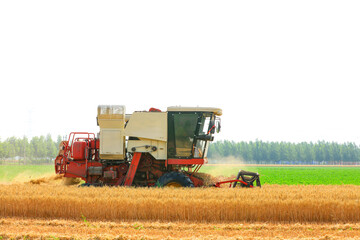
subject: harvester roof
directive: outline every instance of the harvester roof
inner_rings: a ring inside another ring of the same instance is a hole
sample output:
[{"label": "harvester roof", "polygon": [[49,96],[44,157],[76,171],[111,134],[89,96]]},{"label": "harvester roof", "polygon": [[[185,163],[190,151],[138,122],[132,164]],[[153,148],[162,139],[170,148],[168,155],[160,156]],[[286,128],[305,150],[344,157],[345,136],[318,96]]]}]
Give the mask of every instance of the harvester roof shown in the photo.
[{"label": "harvester roof", "polygon": [[175,106],[171,106],[173,107],[168,107],[167,109],[168,113],[169,111],[190,112],[211,112],[218,116],[221,116],[222,114],[222,109],[218,108],[208,107],[187,107]]}]

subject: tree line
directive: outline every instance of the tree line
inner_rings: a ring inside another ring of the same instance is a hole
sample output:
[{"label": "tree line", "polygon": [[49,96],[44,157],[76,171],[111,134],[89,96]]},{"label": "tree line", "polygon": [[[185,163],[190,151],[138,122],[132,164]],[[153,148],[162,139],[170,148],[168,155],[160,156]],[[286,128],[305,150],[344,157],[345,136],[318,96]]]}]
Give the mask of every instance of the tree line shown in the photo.
[{"label": "tree line", "polygon": [[266,142],[259,140],[246,142],[246,141],[237,142],[224,140],[210,144],[208,156],[212,163],[217,163],[231,161],[235,161],[247,163],[264,164],[360,164],[360,147],[354,143],[348,142],[349,143],[324,142],[326,141],[293,143],[289,142]]},{"label": "tree line", "polygon": [[54,159],[58,153],[58,146],[62,140],[61,136],[58,136],[56,141],[53,140],[50,134],[45,135],[47,136],[34,137],[30,140],[25,136],[21,138],[13,137],[8,138],[3,141],[0,138],[0,163],[7,163],[30,164],[39,164],[52,163]]},{"label": "tree line", "polygon": [[[262,164],[360,164],[360,147],[354,143],[341,143],[320,141],[316,142],[303,142],[299,143],[283,142],[265,142],[260,140],[252,141],[243,141],[239,142],[224,140],[211,143],[209,148],[208,157],[210,163],[230,163],[234,162]],[[58,147],[63,138],[60,135],[55,142],[49,133],[45,136],[39,136],[29,139],[25,136],[21,138],[11,137],[4,140],[0,140],[0,164],[14,163],[21,164],[41,164],[52,163],[58,152]]]}]

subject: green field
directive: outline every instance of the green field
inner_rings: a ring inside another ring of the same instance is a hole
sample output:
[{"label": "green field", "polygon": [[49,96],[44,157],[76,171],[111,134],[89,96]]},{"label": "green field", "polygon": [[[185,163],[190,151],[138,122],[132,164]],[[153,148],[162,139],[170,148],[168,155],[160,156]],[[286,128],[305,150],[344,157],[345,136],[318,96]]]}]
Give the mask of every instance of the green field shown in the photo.
[{"label": "green field", "polygon": [[[261,184],[277,184],[296,185],[300,184],[309,185],[317,185],[321,184],[328,185],[334,185],[349,184],[360,185],[360,167],[298,167],[282,166],[276,167],[258,166],[224,165],[215,166],[203,165],[199,172],[205,172],[215,176],[235,176],[240,169],[257,172],[260,174]],[[0,182],[24,182],[34,178],[55,174],[53,165],[0,165]]]},{"label": "green field", "polygon": [[49,175],[54,174],[55,174],[54,165],[0,165],[0,182],[23,182],[28,181],[31,179]]},{"label": "green field", "polygon": [[251,166],[231,165],[211,166],[203,165],[200,171],[208,173],[215,176],[236,176],[239,170],[242,169],[248,171],[258,172],[260,175],[261,184],[303,185],[336,185],[349,184],[360,185],[360,167],[299,167],[281,166],[277,167],[257,166],[255,167]]}]

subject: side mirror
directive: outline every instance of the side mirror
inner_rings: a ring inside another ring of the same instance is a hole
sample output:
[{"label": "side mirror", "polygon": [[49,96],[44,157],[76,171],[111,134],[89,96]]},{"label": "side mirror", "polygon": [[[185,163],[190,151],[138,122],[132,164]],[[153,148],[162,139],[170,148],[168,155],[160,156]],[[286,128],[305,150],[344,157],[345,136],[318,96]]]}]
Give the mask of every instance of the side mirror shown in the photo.
[{"label": "side mirror", "polygon": [[215,126],[216,124],[216,132],[219,133],[221,129],[221,120],[222,119],[218,118],[216,120]]}]

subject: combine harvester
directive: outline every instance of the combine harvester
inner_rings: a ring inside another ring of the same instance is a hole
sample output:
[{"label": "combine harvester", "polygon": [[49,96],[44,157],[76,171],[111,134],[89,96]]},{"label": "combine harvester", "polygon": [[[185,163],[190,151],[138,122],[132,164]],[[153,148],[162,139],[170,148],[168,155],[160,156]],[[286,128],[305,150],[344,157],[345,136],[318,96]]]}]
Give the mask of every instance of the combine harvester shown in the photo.
[{"label": "combine harvester", "polygon": [[[61,142],[59,153],[55,160],[55,170],[57,174],[62,174],[66,177],[83,179],[85,182],[84,186],[101,186],[105,185],[118,186],[200,187],[205,186],[204,181],[197,173],[203,164],[207,163],[207,155],[209,144],[214,139],[213,134],[220,131],[222,110],[218,108],[188,107],[168,107],[166,113],[152,107],[149,111],[137,111],[132,114],[125,114],[125,106],[115,105],[100,105],[98,108],[97,123],[100,128],[100,132],[96,137],[94,133],[82,132],[74,132],[70,133],[68,140]],[[256,186],[260,186],[259,174],[240,170],[236,179],[228,181],[218,182],[212,185],[218,187],[227,183],[232,187],[238,186],[247,187],[253,187],[256,180]]]}]

